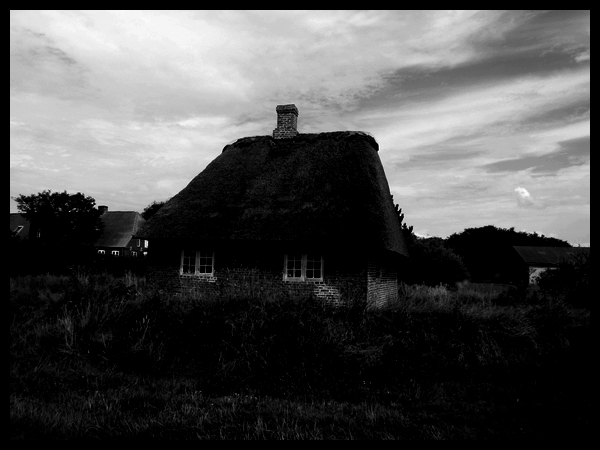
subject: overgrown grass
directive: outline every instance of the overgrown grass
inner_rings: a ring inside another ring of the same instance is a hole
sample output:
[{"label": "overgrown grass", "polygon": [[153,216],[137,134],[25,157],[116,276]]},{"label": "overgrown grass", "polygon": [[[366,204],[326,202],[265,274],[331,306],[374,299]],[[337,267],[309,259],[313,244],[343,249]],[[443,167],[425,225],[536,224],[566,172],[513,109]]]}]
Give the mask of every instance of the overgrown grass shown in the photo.
[{"label": "overgrown grass", "polygon": [[210,296],[166,296],[136,277],[121,278],[75,273],[70,277],[40,276],[11,279],[10,313],[11,351],[10,374],[11,438],[308,439],[440,439],[584,437],[590,434],[591,352],[588,311],[569,308],[551,299],[514,306],[498,300],[498,296],[467,287],[452,291],[442,287],[400,286],[398,301],[381,310],[368,310],[360,304],[333,309],[310,297],[284,298],[260,284],[253,283]]}]

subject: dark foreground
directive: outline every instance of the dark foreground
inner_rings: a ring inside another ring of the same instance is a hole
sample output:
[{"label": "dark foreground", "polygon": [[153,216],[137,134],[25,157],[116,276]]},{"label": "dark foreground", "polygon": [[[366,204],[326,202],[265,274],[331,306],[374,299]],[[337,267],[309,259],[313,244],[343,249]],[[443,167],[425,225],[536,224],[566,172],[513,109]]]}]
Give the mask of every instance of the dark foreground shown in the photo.
[{"label": "dark foreground", "polygon": [[358,306],[332,310],[311,299],[281,299],[254,285],[210,299],[170,298],[136,282],[95,276],[49,277],[11,279],[10,320],[11,339],[10,382],[10,434],[12,439],[538,439],[590,439],[591,376],[590,311],[569,308],[557,300],[539,300],[534,304],[499,306],[492,297],[469,291],[453,293],[441,288],[404,287],[399,303],[381,311],[367,311]]}]

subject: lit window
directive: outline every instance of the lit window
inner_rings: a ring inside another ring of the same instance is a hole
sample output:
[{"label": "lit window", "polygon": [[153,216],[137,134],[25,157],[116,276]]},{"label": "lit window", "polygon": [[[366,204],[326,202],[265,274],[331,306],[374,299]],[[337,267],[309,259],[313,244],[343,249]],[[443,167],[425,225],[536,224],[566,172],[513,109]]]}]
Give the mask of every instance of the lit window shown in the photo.
[{"label": "lit window", "polygon": [[133,257],[137,256],[137,251],[132,251],[132,256],[135,256]]},{"label": "lit window", "polygon": [[105,254],[105,250],[98,250],[98,254]]},{"label": "lit window", "polygon": [[112,250],[114,251],[111,251],[111,255],[115,256],[119,256],[120,252],[116,250]]},{"label": "lit window", "polygon": [[284,255],[284,280],[295,281],[323,281],[323,259],[321,255],[308,253],[309,254],[292,253]]},{"label": "lit window", "polygon": [[180,274],[185,275],[208,276],[212,276],[214,272],[214,252],[209,252],[197,250],[183,250],[181,256]]},{"label": "lit window", "polygon": [[16,235],[25,227],[23,226],[17,226],[15,230],[14,229],[14,234]]}]

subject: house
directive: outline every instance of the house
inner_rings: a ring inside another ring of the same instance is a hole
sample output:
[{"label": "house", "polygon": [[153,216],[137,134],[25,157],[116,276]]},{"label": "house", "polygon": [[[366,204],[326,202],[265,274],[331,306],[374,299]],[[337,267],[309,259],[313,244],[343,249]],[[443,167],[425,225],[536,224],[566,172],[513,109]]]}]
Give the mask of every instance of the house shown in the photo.
[{"label": "house", "polygon": [[17,237],[21,239],[28,239],[30,230],[30,223],[22,214],[18,213],[10,213],[10,230],[12,235]]},{"label": "house", "polygon": [[[103,233],[94,243],[97,253],[114,256],[139,256],[147,254],[148,242],[142,239],[137,238],[133,238],[133,236],[145,222],[142,216],[138,213],[134,211],[108,211],[108,206],[99,206],[98,209],[102,212],[101,219],[104,225]],[[16,213],[10,213],[10,229],[12,234],[23,239],[30,239],[30,223],[22,214]]]},{"label": "house", "polygon": [[335,304],[351,296],[379,306],[397,297],[397,269],[408,255],[375,139],[365,132],[349,131],[304,134],[297,131],[298,110],[295,105],[280,105],[276,108],[277,126],[272,135],[241,138],[226,146],[218,157],[145,223],[137,236],[150,242],[149,260],[154,278],[166,289],[176,292],[207,292],[229,283],[258,276],[282,291],[306,291]]},{"label": "house", "polygon": [[98,253],[113,256],[140,256],[147,254],[148,243],[146,240],[133,237],[145,222],[143,218],[138,212],[132,211],[108,211],[108,207],[103,205],[97,208],[103,213],[100,218],[104,225],[103,232],[94,244]]},{"label": "house", "polygon": [[529,275],[529,284],[537,284],[537,279],[543,271],[556,268],[561,260],[572,258],[580,254],[584,254],[589,255],[590,247],[547,247],[525,246],[513,246],[518,257],[519,265],[528,271]]}]

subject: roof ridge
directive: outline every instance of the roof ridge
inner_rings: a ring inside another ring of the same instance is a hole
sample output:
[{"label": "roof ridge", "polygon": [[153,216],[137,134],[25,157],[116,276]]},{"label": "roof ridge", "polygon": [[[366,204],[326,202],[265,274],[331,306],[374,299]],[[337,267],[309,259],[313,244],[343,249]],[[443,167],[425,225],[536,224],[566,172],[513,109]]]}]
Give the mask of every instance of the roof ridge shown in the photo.
[{"label": "roof ridge", "polygon": [[134,220],[132,234],[136,233],[139,229],[140,225],[140,218],[142,218],[140,214],[137,211],[134,217]]},{"label": "roof ridge", "polygon": [[379,151],[379,145],[374,136],[369,132],[357,130],[340,130],[336,131],[332,131],[311,133],[299,133],[292,138],[280,139],[273,138],[271,135],[262,135],[242,137],[234,140],[230,142],[223,148],[222,153],[226,151],[229,147],[238,145],[243,146],[250,143],[263,140],[268,141],[273,143],[298,142],[309,140],[345,138],[351,136],[360,136],[365,138],[370,141],[371,144],[376,151]]}]

